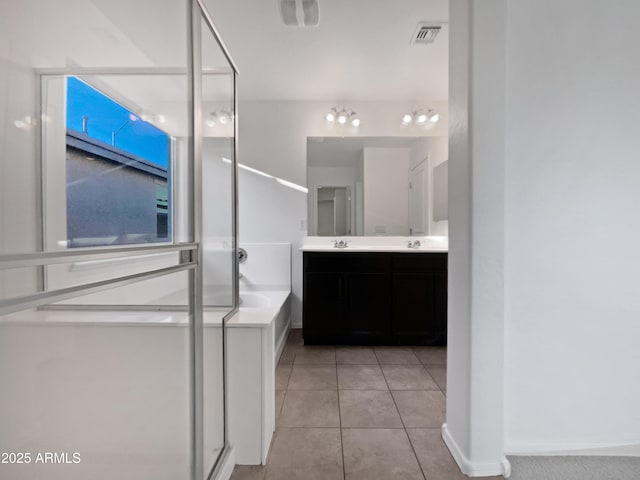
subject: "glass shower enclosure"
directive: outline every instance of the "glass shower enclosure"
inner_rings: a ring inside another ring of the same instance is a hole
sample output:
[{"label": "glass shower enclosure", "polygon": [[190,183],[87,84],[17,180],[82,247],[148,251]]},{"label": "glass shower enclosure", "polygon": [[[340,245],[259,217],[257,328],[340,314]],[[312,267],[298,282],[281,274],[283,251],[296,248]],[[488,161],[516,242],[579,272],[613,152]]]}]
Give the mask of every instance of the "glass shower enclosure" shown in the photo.
[{"label": "glass shower enclosure", "polygon": [[0,369],[0,479],[62,479],[214,479],[227,455],[225,361],[225,323],[238,309],[237,227],[236,88],[237,70],[202,0],[28,0],[0,3]]}]

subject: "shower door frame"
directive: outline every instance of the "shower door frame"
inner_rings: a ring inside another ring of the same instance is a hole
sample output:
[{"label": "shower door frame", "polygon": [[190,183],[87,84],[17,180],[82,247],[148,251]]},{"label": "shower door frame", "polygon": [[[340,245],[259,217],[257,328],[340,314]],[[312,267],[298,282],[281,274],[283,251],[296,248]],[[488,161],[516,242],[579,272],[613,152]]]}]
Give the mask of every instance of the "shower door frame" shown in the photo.
[{"label": "shower door frame", "polygon": [[[42,122],[38,122],[39,133],[35,136],[37,192],[36,205],[39,221],[35,230],[39,252],[16,254],[0,254],[0,269],[38,266],[37,293],[0,301],[0,315],[44,305],[83,294],[90,293],[183,271],[188,271],[189,310],[190,366],[191,480],[214,479],[225,468],[230,452],[228,440],[227,391],[225,328],[226,322],[238,311],[239,301],[238,283],[239,273],[238,261],[233,261],[232,270],[232,307],[223,317],[221,340],[222,348],[223,432],[223,446],[209,471],[204,470],[204,405],[203,322],[202,183],[202,74],[233,75],[234,137],[231,177],[232,187],[232,256],[236,260],[238,251],[238,191],[237,159],[238,143],[238,127],[237,68],[202,0],[186,0],[187,14],[187,68],[84,68],[80,67],[35,69],[35,104],[40,117],[43,112],[42,97],[43,81],[47,76],[132,75],[186,75],[188,82],[187,102],[189,111],[188,174],[187,186],[189,208],[188,231],[191,242],[175,243],[175,236],[167,243],[159,243],[147,246],[130,246],[83,248],[55,251],[46,251],[45,189],[46,185],[42,136],[43,132]],[[81,259],[86,260],[98,259],[120,253],[126,254],[137,253],[143,255],[160,252],[178,252],[180,257],[178,265],[56,290],[47,290],[45,272],[46,265]],[[201,62],[202,20],[224,54],[230,68],[202,70]],[[132,308],[125,305],[111,305],[112,309]],[[137,310],[144,310],[145,306],[137,306]],[[148,307],[157,310],[158,306]]]}]

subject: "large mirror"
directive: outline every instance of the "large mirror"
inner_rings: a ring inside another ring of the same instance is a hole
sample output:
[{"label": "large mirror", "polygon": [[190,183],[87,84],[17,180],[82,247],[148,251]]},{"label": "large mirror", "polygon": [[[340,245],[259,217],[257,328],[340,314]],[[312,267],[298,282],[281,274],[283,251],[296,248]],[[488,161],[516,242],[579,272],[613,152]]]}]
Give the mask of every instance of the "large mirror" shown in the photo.
[{"label": "large mirror", "polygon": [[447,234],[447,137],[307,137],[308,236],[418,236]]}]

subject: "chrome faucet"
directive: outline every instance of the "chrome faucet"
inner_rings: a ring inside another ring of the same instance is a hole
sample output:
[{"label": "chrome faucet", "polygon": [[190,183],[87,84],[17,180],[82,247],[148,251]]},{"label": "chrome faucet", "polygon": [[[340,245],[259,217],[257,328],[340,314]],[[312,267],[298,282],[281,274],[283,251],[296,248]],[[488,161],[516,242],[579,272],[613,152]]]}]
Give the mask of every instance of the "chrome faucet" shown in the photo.
[{"label": "chrome faucet", "polygon": [[417,249],[421,247],[421,242],[418,240],[414,240],[416,241],[408,241],[407,247],[410,248]]},{"label": "chrome faucet", "polygon": [[348,247],[348,241],[342,240],[336,240],[338,239],[334,240],[334,248],[338,248],[342,249]]}]

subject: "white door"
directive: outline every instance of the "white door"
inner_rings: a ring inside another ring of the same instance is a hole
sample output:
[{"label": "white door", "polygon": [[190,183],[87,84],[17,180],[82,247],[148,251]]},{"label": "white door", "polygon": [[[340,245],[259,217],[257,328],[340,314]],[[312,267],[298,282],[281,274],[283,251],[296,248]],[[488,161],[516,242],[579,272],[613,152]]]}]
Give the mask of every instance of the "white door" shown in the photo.
[{"label": "white door", "polygon": [[426,219],[427,203],[427,180],[426,159],[410,170],[409,181],[409,195],[410,235],[427,235],[427,224]]}]

